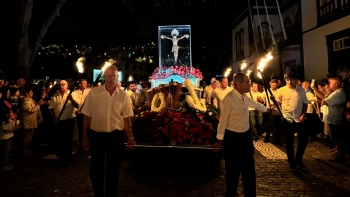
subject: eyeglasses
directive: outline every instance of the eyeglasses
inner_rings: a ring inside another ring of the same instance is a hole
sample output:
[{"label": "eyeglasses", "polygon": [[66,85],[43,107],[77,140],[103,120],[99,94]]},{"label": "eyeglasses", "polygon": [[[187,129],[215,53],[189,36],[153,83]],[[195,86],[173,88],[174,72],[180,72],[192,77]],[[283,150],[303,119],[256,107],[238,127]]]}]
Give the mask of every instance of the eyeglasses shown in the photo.
[{"label": "eyeglasses", "polygon": [[107,78],[115,78],[119,75],[103,75]]}]

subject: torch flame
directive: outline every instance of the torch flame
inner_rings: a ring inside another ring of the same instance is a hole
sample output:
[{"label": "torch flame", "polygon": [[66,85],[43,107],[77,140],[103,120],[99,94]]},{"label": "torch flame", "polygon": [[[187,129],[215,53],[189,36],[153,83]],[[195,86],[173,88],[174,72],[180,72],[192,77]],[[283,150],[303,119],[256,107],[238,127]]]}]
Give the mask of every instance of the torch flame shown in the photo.
[{"label": "torch flame", "polygon": [[106,69],[106,68],[110,66],[111,64],[112,63],[108,61],[107,60],[101,70],[103,73]]},{"label": "torch flame", "polygon": [[78,70],[79,73],[83,73],[84,69],[83,66],[83,62],[85,62],[85,58],[83,57],[81,57],[77,60],[76,65],[78,69]]},{"label": "torch flame", "polygon": [[241,65],[241,70],[245,69],[247,66],[247,62],[245,61],[243,61]]},{"label": "torch flame", "polygon": [[273,55],[272,57],[271,52],[270,52],[263,58],[262,58],[260,62],[258,67],[257,68],[258,70],[263,71],[267,63],[268,62],[273,59]]},{"label": "torch flame", "polygon": [[246,74],[248,77],[249,79],[250,73],[253,71],[251,69],[248,69]]},{"label": "torch flame", "polygon": [[231,69],[230,67],[226,69],[224,76],[227,77],[230,73],[232,69],[232,67]]}]

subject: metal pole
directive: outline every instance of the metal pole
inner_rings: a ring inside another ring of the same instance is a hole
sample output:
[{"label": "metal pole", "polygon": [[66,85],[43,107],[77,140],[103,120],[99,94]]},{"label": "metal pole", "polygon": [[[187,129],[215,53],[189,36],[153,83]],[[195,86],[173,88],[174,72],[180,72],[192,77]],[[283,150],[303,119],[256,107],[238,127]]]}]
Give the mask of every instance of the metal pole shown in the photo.
[{"label": "metal pole", "polygon": [[257,53],[258,53],[258,49],[256,40],[255,35],[255,22],[253,22],[254,18],[253,20],[251,9],[250,2],[250,0],[248,0],[248,4],[250,15],[252,26],[253,36],[255,48]]},{"label": "metal pole", "polygon": [[263,48],[263,49],[267,48],[265,46],[265,43],[263,33],[262,31],[260,18],[258,6],[257,0],[255,0],[256,2],[256,7],[258,16],[258,20],[260,25],[260,31],[262,40]]},{"label": "metal pole", "polygon": [[268,14],[268,10],[266,6],[266,2],[267,1],[263,0],[264,1],[265,11],[266,9],[266,14],[268,21],[269,25],[269,29],[274,46],[276,44],[275,41],[271,26],[271,25]]},{"label": "metal pole", "polygon": [[282,18],[279,5],[278,0],[276,0],[278,12],[279,12],[279,16],[282,29],[283,35],[284,35],[284,39],[287,40],[287,37],[284,24]]}]

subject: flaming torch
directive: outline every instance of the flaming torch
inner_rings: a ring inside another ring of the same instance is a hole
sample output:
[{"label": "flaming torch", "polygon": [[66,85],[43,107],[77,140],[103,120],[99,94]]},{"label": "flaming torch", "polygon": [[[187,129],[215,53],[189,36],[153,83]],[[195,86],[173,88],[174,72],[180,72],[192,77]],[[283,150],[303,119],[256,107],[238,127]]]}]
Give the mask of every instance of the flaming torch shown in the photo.
[{"label": "flaming torch", "polygon": [[[269,87],[269,85],[264,76],[263,71],[269,61],[273,59],[273,55],[272,57],[271,52],[269,52],[265,57],[261,59],[257,68],[258,72],[257,76],[261,79],[265,88],[266,95],[269,103],[270,103],[270,99],[268,95],[268,91],[272,97],[273,95]],[[281,110],[278,104],[275,99],[271,99],[281,115],[282,119],[283,117],[283,115]]]},{"label": "flaming torch", "polygon": [[94,83],[95,85],[96,87],[102,75],[106,69],[106,68],[110,66],[114,63],[116,62],[112,59],[109,59],[109,60],[105,62],[104,66],[102,67],[100,72],[97,77]]},{"label": "flaming torch", "polygon": [[224,77],[227,77],[230,73],[232,69],[230,66],[229,68],[227,68],[224,74]]},{"label": "flaming torch", "polygon": [[[71,95],[73,91],[75,86],[78,84],[78,79],[80,78],[81,72],[82,74],[84,70],[83,65],[83,63],[87,60],[83,57],[81,57],[77,60],[76,65],[78,69],[78,73],[77,77],[73,80],[73,85],[69,87],[69,95]],[[68,100],[67,98],[59,114],[58,119],[59,121],[60,119],[60,118],[65,108],[68,101]]]}]

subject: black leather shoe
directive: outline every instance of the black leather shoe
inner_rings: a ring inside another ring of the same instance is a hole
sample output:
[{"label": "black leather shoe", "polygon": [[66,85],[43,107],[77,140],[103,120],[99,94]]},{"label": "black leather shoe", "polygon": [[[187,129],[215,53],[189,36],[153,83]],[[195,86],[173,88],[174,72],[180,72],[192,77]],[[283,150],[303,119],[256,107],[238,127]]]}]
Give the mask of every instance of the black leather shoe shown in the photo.
[{"label": "black leather shoe", "polygon": [[296,163],[296,167],[297,166],[300,168],[307,168],[303,163],[302,161],[297,161]]},{"label": "black leather shoe", "polygon": [[290,167],[289,168],[291,172],[297,172],[296,165],[294,164],[290,164]]}]

